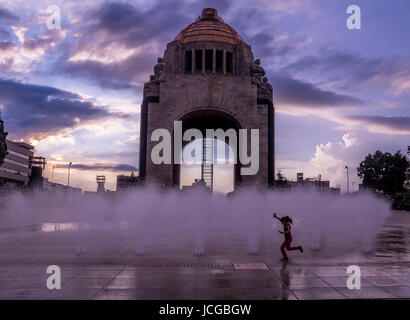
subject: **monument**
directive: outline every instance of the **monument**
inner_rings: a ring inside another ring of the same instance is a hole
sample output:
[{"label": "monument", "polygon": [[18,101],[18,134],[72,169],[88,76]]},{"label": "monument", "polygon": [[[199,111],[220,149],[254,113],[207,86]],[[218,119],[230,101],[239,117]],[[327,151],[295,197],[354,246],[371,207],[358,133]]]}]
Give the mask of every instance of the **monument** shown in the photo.
[{"label": "monument", "polygon": [[[239,161],[234,166],[234,186],[259,185],[268,187],[274,183],[274,118],[273,89],[269,83],[259,59],[255,60],[251,48],[232,27],[227,24],[219,17],[216,9],[206,7],[197,19],[182,30],[172,42],[168,43],[163,58],[159,58],[149,81],[145,83],[141,111],[140,138],[140,156],[139,173],[142,180],[156,183],[164,187],[180,186],[180,164],[175,161],[176,155],[172,152],[172,164],[156,164],[151,161],[151,151],[157,142],[151,140],[152,133],[160,127],[173,132],[174,121],[182,121],[182,133],[194,127],[204,133],[206,129],[233,129],[237,132],[241,129],[259,129],[259,166],[256,174],[240,175],[242,165]],[[248,134],[247,151],[250,155],[250,138]],[[183,146],[189,143],[183,141]]]}]

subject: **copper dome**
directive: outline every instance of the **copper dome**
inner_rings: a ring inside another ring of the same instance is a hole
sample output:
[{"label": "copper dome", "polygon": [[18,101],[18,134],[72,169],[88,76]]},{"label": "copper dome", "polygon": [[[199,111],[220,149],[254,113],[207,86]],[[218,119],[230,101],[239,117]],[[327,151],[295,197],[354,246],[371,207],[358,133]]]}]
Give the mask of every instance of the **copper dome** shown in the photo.
[{"label": "copper dome", "polygon": [[239,34],[230,26],[223,22],[222,18],[219,17],[216,9],[210,8],[206,8],[202,10],[202,15],[197,20],[186,27],[177,35],[176,40],[180,41],[181,44],[185,44],[190,42],[203,41],[210,41],[226,43],[236,45],[240,42],[243,41]]}]

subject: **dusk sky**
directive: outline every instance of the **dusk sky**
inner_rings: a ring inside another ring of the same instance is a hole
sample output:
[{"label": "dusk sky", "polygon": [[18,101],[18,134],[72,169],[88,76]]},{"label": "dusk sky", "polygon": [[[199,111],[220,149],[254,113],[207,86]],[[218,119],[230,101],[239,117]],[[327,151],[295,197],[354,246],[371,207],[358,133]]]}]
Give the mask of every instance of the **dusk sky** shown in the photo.
[{"label": "dusk sky", "polygon": [[[87,190],[96,190],[95,175],[106,174],[108,189],[115,190],[116,176],[138,171],[139,153],[139,123],[143,84],[148,80],[158,57],[162,56],[167,44],[206,7],[215,7],[225,22],[231,25],[252,48],[255,58],[259,58],[274,89],[276,137],[276,166],[289,179],[296,180],[296,172],[304,172],[309,178],[320,174],[334,186],[339,184],[345,189],[345,164],[352,168],[351,182],[359,183],[354,170],[367,154],[378,150],[393,152],[400,150],[405,153],[410,142],[410,2],[405,0],[334,0],[313,0],[197,1],[193,0],[177,1],[93,1],[41,1],[0,0],[0,101],[1,115],[10,139],[27,141],[35,146],[36,155],[46,157],[48,163],[45,176],[50,178],[54,164],[54,182],[66,183],[68,162],[73,162],[71,184]],[[349,30],[346,26],[346,8],[353,3],[361,8],[361,30]],[[61,10],[61,30],[48,30],[47,25],[47,7],[56,4]]]}]

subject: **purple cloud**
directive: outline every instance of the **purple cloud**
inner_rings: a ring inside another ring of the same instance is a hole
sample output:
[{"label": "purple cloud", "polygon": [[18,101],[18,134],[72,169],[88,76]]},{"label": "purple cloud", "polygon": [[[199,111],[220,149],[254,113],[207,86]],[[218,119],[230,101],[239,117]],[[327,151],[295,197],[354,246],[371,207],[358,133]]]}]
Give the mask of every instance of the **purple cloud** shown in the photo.
[{"label": "purple cloud", "polygon": [[29,134],[41,134],[46,133],[50,134],[67,127],[74,127],[81,121],[101,120],[106,118],[119,117],[127,117],[122,114],[109,112],[106,107],[96,105],[88,101],[84,101],[79,95],[52,87],[27,84],[11,80],[4,80],[0,79],[0,102],[3,106],[3,115],[7,128],[13,135],[22,136],[26,136]]},{"label": "purple cloud", "polygon": [[365,125],[375,125],[380,126],[394,130],[401,131],[406,131],[410,133],[410,116],[382,116],[360,115],[352,115],[345,117],[348,119],[361,122]]},{"label": "purple cloud", "polygon": [[0,22],[4,22],[8,23],[12,22],[16,22],[20,20],[18,16],[8,10],[4,8],[0,7]]},{"label": "purple cloud", "polygon": [[280,105],[282,104],[287,105],[305,106],[311,108],[342,107],[347,105],[360,106],[365,102],[358,98],[351,96],[340,94],[330,91],[323,90],[313,84],[281,75],[276,75],[271,79],[275,92],[275,102]]},{"label": "purple cloud", "polygon": [[[135,167],[130,165],[124,164],[105,164],[107,163],[101,164],[79,164],[73,163],[75,164],[72,164],[71,168],[79,170],[90,171],[94,170],[113,171],[136,171],[139,170]],[[56,164],[55,167],[58,168],[66,168],[67,166],[68,165]]]}]

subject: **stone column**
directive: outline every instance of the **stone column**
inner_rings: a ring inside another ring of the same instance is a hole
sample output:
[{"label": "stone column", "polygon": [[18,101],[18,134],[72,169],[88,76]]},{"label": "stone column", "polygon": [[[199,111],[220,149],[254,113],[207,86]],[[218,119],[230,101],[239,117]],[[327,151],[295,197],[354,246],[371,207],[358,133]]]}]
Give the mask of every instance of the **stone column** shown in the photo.
[{"label": "stone column", "polygon": [[195,66],[196,68],[195,59],[195,51],[196,50],[192,49],[192,74],[196,73],[195,72]]},{"label": "stone column", "polygon": [[223,73],[225,76],[226,72],[226,50],[223,50]]},{"label": "stone column", "polygon": [[202,73],[205,73],[205,49],[202,49]]},{"label": "stone column", "polygon": [[213,60],[212,69],[212,73],[216,73],[216,50],[214,47],[213,52]]},{"label": "stone column", "polygon": [[139,162],[139,176],[141,180],[145,180],[146,172],[147,147],[147,135],[148,113],[148,102],[147,98],[144,98],[141,106],[140,125],[140,142],[139,149],[140,147]]},{"label": "stone column", "polygon": [[268,183],[269,187],[274,185],[275,175],[275,109],[273,104],[269,101],[268,106],[268,161]]}]

